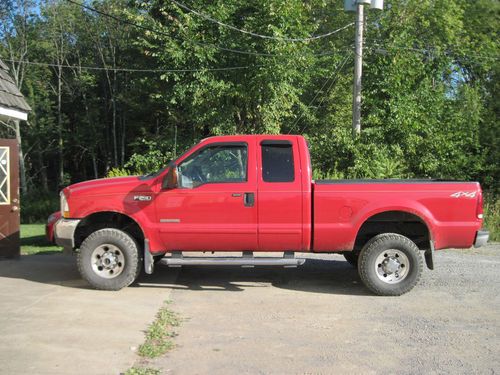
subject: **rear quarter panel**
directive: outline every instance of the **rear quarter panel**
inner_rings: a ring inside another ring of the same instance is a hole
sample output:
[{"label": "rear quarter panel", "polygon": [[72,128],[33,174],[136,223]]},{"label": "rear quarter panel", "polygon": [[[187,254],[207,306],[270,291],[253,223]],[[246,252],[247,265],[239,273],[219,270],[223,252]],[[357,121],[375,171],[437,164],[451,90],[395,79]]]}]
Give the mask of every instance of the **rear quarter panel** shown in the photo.
[{"label": "rear quarter panel", "polygon": [[472,246],[476,231],[481,228],[482,220],[476,217],[477,204],[480,188],[479,183],[449,182],[425,182],[421,183],[407,182],[367,182],[354,183],[334,183],[330,184],[320,183],[314,184],[314,250],[321,252],[345,250],[352,250],[358,232],[364,222],[374,215],[386,211],[401,211],[410,213],[419,217],[427,226],[436,249],[451,248],[449,247],[466,248]]}]

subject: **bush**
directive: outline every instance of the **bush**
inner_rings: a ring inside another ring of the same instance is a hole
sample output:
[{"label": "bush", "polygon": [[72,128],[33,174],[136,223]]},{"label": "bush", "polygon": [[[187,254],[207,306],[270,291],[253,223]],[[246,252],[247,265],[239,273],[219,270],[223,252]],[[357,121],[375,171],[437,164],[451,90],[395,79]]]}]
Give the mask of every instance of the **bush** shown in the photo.
[{"label": "bush", "polygon": [[484,214],[485,219],[484,222],[484,227],[490,231],[490,241],[500,241],[500,199],[498,199],[498,196],[492,195],[485,195]]},{"label": "bush", "polygon": [[49,192],[33,192],[21,197],[21,223],[25,224],[38,223],[46,223],[48,216],[54,212],[59,210],[59,197],[57,193]]},{"label": "bush", "polygon": [[127,169],[123,168],[112,168],[107,174],[106,178],[121,177],[130,176],[131,174]]}]

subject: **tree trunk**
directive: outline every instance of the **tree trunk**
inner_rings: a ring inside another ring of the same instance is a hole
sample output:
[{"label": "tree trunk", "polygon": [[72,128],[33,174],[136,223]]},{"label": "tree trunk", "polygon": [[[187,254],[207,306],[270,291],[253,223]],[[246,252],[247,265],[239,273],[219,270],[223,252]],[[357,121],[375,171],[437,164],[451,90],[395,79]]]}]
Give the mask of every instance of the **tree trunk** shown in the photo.
[{"label": "tree trunk", "polygon": [[14,120],[16,139],[16,140],[18,144],[19,162],[20,184],[22,193],[25,194],[28,192],[28,188],[26,182],[26,173],[25,164],[22,147],[22,140],[20,128],[20,121],[18,120]]},{"label": "tree trunk", "polygon": [[96,180],[98,177],[98,173],[97,162],[95,153],[92,153],[92,163],[93,167],[94,177]]},{"label": "tree trunk", "polygon": [[123,167],[125,163],[125,154],[126,134],[126,125],[127,125],[126,121],[126,117],[124,112],[122,110],[122,125],[121,144],[121,160],[120,165],[123,169]]},{"label": "tree trunk", "polygon": [[37,155],[38,155],[37,159],[38,167],[40,171],[40,184],[41,188],[45,191],[49,190],[48,186],[47,169],[44,163],[43,153],[40,147],[39,143],[37,143],[36,150]]},{"label": "tree trunk", "polygon": [[57,92],[58,98],[57,107],[58,115],[57,113],[58,129],[58,155],[59,163],[58,180],[59,184],[58,189],[64,184],[64,158],[63,149],[64,145],[63,140],[63,132],[62,109],[62,67],[63,66],[59,65],[58,70],[58,87]]}]

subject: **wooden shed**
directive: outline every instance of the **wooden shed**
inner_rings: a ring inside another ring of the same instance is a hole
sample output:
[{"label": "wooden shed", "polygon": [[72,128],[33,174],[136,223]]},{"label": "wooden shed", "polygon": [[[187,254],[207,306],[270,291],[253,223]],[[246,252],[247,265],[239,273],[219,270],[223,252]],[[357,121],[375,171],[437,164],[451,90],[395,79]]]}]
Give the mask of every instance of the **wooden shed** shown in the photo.
[{"label": "wooden shed", "polygon": [[12,78],[9,74],[9,68],[0,59],[0,121],[15,132],[15,139],[0,139],[0,259],[4,258],[17,257],[20,255],[20,232],[19,171],[19,161],[22,156],[19,145],[20,141],[20,121],[27,121],[28,113],[31,109]]}]

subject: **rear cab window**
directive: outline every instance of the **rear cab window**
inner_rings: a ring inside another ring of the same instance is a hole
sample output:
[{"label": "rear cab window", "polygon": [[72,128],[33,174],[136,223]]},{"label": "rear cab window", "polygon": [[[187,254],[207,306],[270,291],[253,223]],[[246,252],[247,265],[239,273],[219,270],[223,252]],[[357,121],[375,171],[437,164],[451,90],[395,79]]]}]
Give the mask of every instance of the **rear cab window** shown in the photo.
[{"label": "rear cab window", "polygon": [[291,141],[273,140],[265,140],[261,142],[262,164],[262,178],[264,182],[274,183],[293,182],[295,181],[295,173],[293,149]]}]

